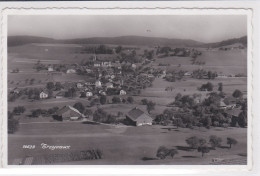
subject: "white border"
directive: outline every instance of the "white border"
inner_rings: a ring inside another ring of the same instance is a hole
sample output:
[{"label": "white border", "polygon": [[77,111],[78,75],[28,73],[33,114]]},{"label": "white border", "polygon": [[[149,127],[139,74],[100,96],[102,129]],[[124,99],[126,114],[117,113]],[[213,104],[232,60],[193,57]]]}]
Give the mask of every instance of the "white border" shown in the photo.
[{"label": "white border", "polygon": [[[7,41],[6,37],[7,35],[7,15],[13,14],[18,15],[33,15],[54,14],[59,15],[63,14],[84,15],[96,14],[119,15],[126,15],[133,14],[131,15],[143,14],[162,15],[187,14],[191,15],[198,14],[204,15],[217,14],[246,14],[248,17],[248,92],[248,101],[249,113],[252,108],[252,84],[253,69],[252,71],[253,52],[252,48],[253,40],[252,41],[253,23],[252,18],[254,6],[253,5],[249,6],[242,3],[237,7],[230,5],[227,7],[217,7],[211,3],[211,5],[205,6],[206,3],[199,4],[194,2],[186,3],[174,2],[176,3],[168,2],[163,3],[153,2],[131,2],[133,3],[125,2],[115,2],[111,3],[105,2],[89,2],[84,6],[80,6],[81,2],[77,2],[77,7],[75,7],[75,2],[67,3],[61,2],[51,3],[56,5],[52,6],[42,2],[34,5],[29,4],[25,5],[20,3],[20,5],[26,8],[13,9],[9,8],[1,12],[2,17],[1,22],[2,25],[1,46],[1,58],[3,62],[1,64],[2,83],[7,83],[7,55],[6,51]],[[165,166],[85,166],[37,166],[19,166],[19,168],[12,166],[7,166],[6,161],[7,155],[7,142],[6,125],[2,134],[4,141],[1,143],[4,150],[0,151],[4,160],[3,166],[17,170],[21,173],[25,174],[29,174],[38,169],[36,168],[52,168],[51,171],[59,171],[55,173],[74,174],[76,170],[79,173],[92,173],[105,174],[112,173],[116,170],[119,175],[123,173],[134,174],[164,174],[168,173],[183,174],[204,174],[209,173],[213,174],[226,173],[233,173],[239,171],[239,173],[246,173],[251,170],[253,166],[252,159],[252,148],[248,147],[248,166],[198,166],[190,165],[181,166],[177,165]],[[7,116],[7,94],[3,93],[1,96],[1,109],[2,124],[7,124],[7,118],[2,118]],[[252,118],[248,125],[248,145],[252,144]],[[0,93],[7,91],[7,84],[2,84],[1,88],[3,88]],[[57,4],[69,4],[71,8],[60,8],[63,7],[68,7],[63,5],[57,6]],[[139,9],[144,7],[149,9]],[[47,9],[42,9],[47,6]],[[45,173],[48,170],[44,169]],[[109,7],[111,9],[105,9]]]}]

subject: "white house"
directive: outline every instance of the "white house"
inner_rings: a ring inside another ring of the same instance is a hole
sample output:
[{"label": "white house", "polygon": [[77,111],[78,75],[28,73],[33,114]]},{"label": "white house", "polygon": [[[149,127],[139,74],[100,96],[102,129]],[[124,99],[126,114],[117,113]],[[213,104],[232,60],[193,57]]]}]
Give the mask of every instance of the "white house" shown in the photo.
[{"label": "white house", "polygon": [[49,66],[51,67],[48,67],[48,71],[50,72],[54,71],[53,67]]},{"label": "white house", "polygon": [[68,69],[66,73],[76,73],[76,70],[74,69]]},{"label": "white house", "polygon": [[102,87],[102,83],[98,80],[95,82],[95,86],[98,87]]},{"label": "white house", "polygon": [[113,83],[109,82],[106,84],[106,88],[113,88]]},{"label": "white house", "polygon": [[190,72],[186,72],[185,71],[184,76],[191,76],[193,74]]},{"label": "white house", "polygon": [[126,95],[126,91],[124,90],[120,90],[120,95]]},{"label": "white house", "polygon": [[40,99],[44,99],[48,98],[48,93],[45,91],[41,91],[39,95]]},{"label": "white house", "polygon": [[101,63],[102,67],[111,67],[112,66],[110,61],[106,62],[103,62]]},{"label": "white house", "polygon": [[84,85],[81,83],[77,83],[77,88],[80,88],[78,89],[83,88]]},{"label": "white house", "polygon": [[87,92],[86,93],[86,97],[92,97],[93,95],[93,93],[89,91]]},{"label": "white house", "polygon": [[132,64],[132,68],[135,69],[136,69],[137,65],[136,67],[136,64]]},{"label": "white house", "polygon": [[111,79],[114,79],[115,77],[115,75],[111,75]]},{"label": "white house", "polygon": [[100,90],[99,93],[101,95],[106,95],[106,92],[102,90]]}]

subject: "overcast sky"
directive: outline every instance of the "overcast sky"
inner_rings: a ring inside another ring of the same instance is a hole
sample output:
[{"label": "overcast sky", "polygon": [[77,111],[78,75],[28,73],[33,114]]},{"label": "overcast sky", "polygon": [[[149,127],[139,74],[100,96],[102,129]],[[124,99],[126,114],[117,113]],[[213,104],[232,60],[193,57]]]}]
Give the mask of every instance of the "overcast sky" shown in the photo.
[{"label": "overcast sky", "polygon": [[26,35],[48,37],[58,39],[80,38],[97,37],[113,37],[118,36],[133,35],[155,37],[175,38],[182,39],[190,39],[205,42],[215,42],[232,38],[243,36],[247,34],[247,29],[246,16],[223,15],[197,16],[199,15],[185,16],[168,15],[166,16],[151,16],[147,15],[129,16],[108,16],[110,15],[102,16],[87,15],[81,16],[58,16],[54,15],[50,16],[42,15],[40,16],[25,15],[21,16],[8,16],[8,36],[19,35]]}]

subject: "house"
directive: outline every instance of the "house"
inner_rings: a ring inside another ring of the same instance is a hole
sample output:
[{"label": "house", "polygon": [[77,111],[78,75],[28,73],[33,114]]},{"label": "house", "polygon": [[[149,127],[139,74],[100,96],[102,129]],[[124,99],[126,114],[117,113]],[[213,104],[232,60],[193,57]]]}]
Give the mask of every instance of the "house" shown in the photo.
[{"label": "house", "polygon": [[88,73],[92,73],[92,70],[87,68],[84,70]]},{"label": "house", "polygon": [[113,88],[113,86],[114,88],[113,83],[109,82],[107,83],[106,84],[106,88]]},{"label": "house", "polygon": [[20,92],[20,91],[17,87],[15,88],[11,91],[10,92],[10,93],[15,94],[19,94]]},{"label": "house", "polygon": [[74,69],[68,69],[66,73],[76,73],[76,70]]},{"label": "house", "polygon": [[112,66],[110,61],[106,62],[102,62],[101,65],[103,67],[111,67]]},{"label": "house", "polygon": [[101,62],[96,61],[95,63],[94,61],[94,67],[101,67]]},{"label": "house", "polygon": [[126,95],[126,91],[124,90],[120,90],[120,95]]},{"label": "house", "polygon": [[53,67],[49,66],[51,67],[48,67],[48,71],[50,72],[54,71]]},{"label": "house", "polygon": [[135,64],[133,64],[131,65],[133,69],[136,69],[137,65]]},{"label": "house", "polygon": [[240,108],[233,108],[235,109],[230,109],[225,111],[225,114],[233,118],[237,118],[242,111]]},{"label": "house", "polygon": [[84,85],[82,84],[84,83],[77,83],[77,88],[81,89],[81,87],[82,89]]},{"label": "house", "polygon": [[220,73],[216,76],[219,78],[227,78],[228,76],[224,74]]},{"label": "house", "polygon": [[136,107],[135,107],[126,114],[126,120],[129,125],[141,126],[146,125],[152,125],[152,123],[153,119],[148,115],[144,112]]},{"label": "house", "polygon": [[115,75],[112,75],[110,76],[112,80],[113,79],[115,78]]},{"label": "house", "polygon": [[86,97],[92,97],[93,95],[93,93],[89,91],[87,92],[86,93]]},{"label": "house", "polygon": [[106,95],[106,92],[102,90],[100,90],[99,93],[101,95]]},{"label": "house", "polygon": [[63,98],[65,96],[65,92],[60,92],[56,94],[55,98]]},{"label": "house", "polygon": [[40,99],[44,99],[48,98],[48,92],[44,90],[42,91],[41,91],[39,95]]},{"label": "house", "polygon": [[56,115],[62,120],[79,120],[83,118],[84,117],[86,117],[76,109],[68,105],[69,106],[65,106],[59,110],[58,111]]},{"label": "house", "polygon": [[102,87],[102,83],[98,80],[95,82],[95,86],[98,87]]},{"label": "house", "polygon": [[191,76],[193,74],[190,72],[186,72],[185,71],[184,76]]}]

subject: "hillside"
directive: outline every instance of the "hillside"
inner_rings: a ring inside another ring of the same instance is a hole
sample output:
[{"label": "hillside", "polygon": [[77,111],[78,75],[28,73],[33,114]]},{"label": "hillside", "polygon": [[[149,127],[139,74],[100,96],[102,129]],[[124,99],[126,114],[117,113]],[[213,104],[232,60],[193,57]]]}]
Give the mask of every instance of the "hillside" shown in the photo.
[{"label": "hillside", "polygon": [[75,44],[105,44],[126,45],[138,45],[157,46],[155,45],[180,46],[186,47],[193,46],[198,46],[204,44],[193,40],[175,39],[162,38],[154,37],[132,36],[110,37],[104,37],[84,38],[72,39],[58,40],[47,38],[42,37],[24,36],[9,36],[8,39],[8,46],[14,46],[27,44],[32,43],[54,43]]},{"label": "hillside", "polygon": [[17,46],[26,44],[35,43],[53,43],[57,42],[56,40],[49,38],[43,37],[27,36],[8,36],[8,47],[13,46]]},{"label": "hillside", "polygon": [[127,45],[152,45],[157,46],[155,45],[174,46],[182,46],[186,47],[191,46],[197,46],[203,44],[203,43],[192,40],[176,39],[161,38],[155,37],[132,36],[121,36],[119,37],[100,37],[90,38],[80,39],[64,40],[63,39],[64,43],[86,44],[113,44],[118,45],[116,44]]},{"label": "hillside", "polygon": [[173,39],[154,37],[132,36],[109,37],[102,37],[84,38],[70,39],[60,40],[42,37],[28,36],[9,36],[8,39],[8,46],[15,46],[33,43],[51,43],[74,44],[103,44],[126,45],[139,45],[154,46],[158,45],[165,46],[190,47],[206,47],[217,48],[238,43],[240,43],[244,46],[246,47],[247,45],[247,36],[244,36],[240,38],[235,38],[213,43],[204,43],[192,40],[182,39]]},{"label": "hillside", "polygon": [[244,37],[230,39],[219,42],[214,43],[210,43],[202,45],[204,47],[218,48],[221,47],[231,45],[240,43],[241,44],[246,47],[247,47],[247,36],[242,36]]}]

